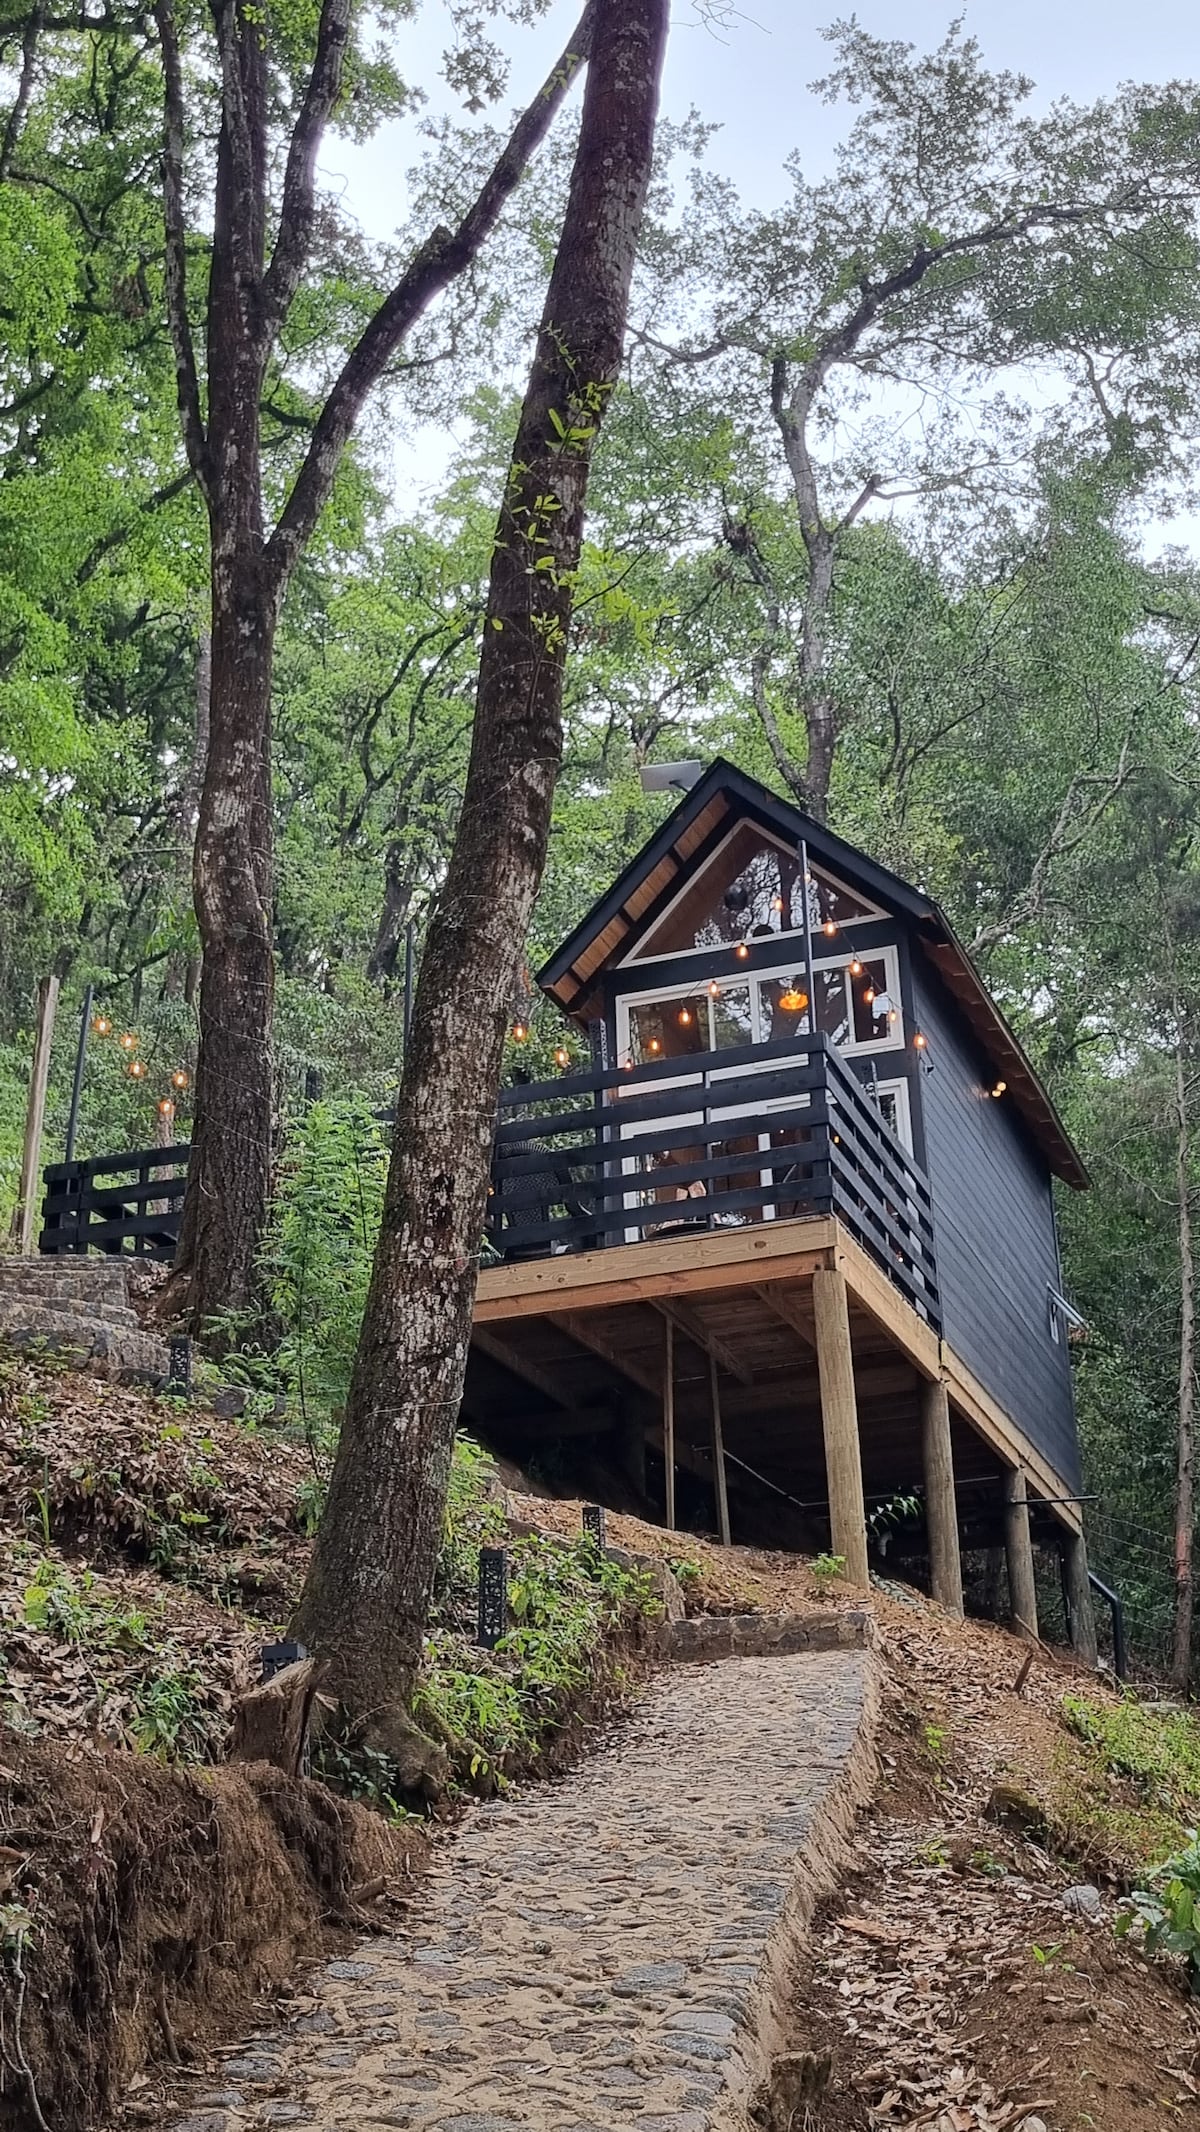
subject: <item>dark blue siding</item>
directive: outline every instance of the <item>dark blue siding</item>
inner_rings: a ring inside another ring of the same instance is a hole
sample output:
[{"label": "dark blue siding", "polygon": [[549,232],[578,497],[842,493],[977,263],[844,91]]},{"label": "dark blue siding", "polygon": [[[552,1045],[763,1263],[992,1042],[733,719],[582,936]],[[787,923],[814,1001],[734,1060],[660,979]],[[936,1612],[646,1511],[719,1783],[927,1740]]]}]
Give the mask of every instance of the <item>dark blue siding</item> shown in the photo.
[{"label": "dark blue siding", "polygon": [[1060,1285],[1050,1177],[1044,1159],[1029,1141],[1009,1102],[987,1094],[994,1079],[954,1003],[914,942],[911,976],[917,1021],[927,1037],[933,1071],[919,1076],[927,1169],[932,1189],[938,1274],[946,1340],[1071,1487],[1079,1485],[1080,1469],[1069,1358],[1065,1340],[1054,1343],[1048,1327],[1048,1288]]}]

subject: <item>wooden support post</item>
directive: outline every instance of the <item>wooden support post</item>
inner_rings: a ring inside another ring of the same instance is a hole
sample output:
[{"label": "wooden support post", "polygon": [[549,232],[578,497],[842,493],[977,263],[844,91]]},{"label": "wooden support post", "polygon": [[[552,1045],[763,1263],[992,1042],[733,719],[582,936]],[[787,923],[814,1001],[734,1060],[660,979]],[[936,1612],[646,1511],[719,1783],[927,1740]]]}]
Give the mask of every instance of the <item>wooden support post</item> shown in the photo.
[{"label": "wooden support post", "polygon": [[717,1362],[715,1355],[709,1354],[709,1360],[715,1492],[719,1537],[722,1545],[730,1546],[731,1535]]},{"label": "wooden support post", "polygon": [[1005,1507],[1005,1540],[1011,1613],[1017,1630],[1037,1638],[1038,1630],[1036,1589],[1025,1476],[1021,1468],[1006,1470],[1004,1485]]},{"label": "wooden support post", "polygon": [[1086,1543],[1082,1532],[1064,1532],[1062,1539],[1069,1633],[1074,1650],[1082,1661],[1094,1668],[1099,1661],[1092,1593],[1089,1577]]},{"label": "wooden support post", "polygon": [[665,1505],[666,1525],[669,1530],[676,1529],[675,1473],[675,1396],[674,1373],[674,1325],[667,1317],[664,1322],[664,1357],[662,1395],[665,1478]]},{"label": "wooden support post", "polygon": [[617,1438],[617,1457],[621,1470],[634,1491],[640,1506],[644,1508],[646,1504],[647,1488],[645,1431],[641,1415],[622,1406],[618,1411],[616,1420]]},{"label": "wooden support post", "polygon": [[14,1215],[13,1231],[20,1253],[27,1256],[35,1253],[38,1216],[41,1202],[40,1181],[40,1160],[53,1033],[60,985],[59,977],[52,975],[42,980],[39,987],[36,1029],[31,1077],[28,1099],[19,1195]]},{"label": "wooden support post", "polygon": [[922,1391],[922,1443],[931,1582],[933,1598],[953,1615],[963,1616],[963,1591],[948,1394],[944,1380],[925,1381]]},{"label": "wooden support post", "polygon": [[833,1553],[844,1558],[847,1577],[857,1585],[868,1585],[867,1536],[853,1362],[845,1277],[838,1268],[819,1268],[813,1274],[812,1289]]}]

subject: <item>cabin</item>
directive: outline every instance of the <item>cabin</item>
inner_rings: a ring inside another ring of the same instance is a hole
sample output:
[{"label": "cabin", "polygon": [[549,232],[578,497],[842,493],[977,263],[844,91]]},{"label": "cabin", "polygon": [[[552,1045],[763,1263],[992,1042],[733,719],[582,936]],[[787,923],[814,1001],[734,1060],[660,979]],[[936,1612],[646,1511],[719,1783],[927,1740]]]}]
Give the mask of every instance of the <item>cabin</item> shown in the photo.
[{"label": "cabin", "polygon": [[[1036,1635],[1039,1567],[1057,1561],[1069,1630],[1081,1655],[1096,1655],[1084,1530],[1068,1336],[1076,1319],[1063,1293],[1053,1191],[1087,1187],[1085,1168],[1037,1075],[936,903],[725,760],[687,778],[673,812],[537,975],[542,995],[562,1019],[552,1078],[516,1077],[502,1093],[462,1413],[484,1442],[559,1487],[720,1539],[829,1551],[863,1584],[873,1558],[904,1562],[949,1609],[964,1608],[963,1553],[1007,1561],[1010,1614]],[[41,1251],[174,1254],[189,1150],[181,1146],[57,1163],[47,1168]]]},{"label": "cabin", "polygon": [[555,1077],[518,1079],[502,1093],[464,1414],[490,1444],[546,1472],[590,1477],[601,1500],[735,1539],[824,1546],[864,1583],[872,1551],[902,1527],[940,1601],[961,1612],[965,1548],[1005,1549],[1012,1616],[1037,1634],[1036,1556],[1058,1555],[1071,1635],[1081,1653],[1095,1655],[1069,1345],[1074,1315],[1063,1294],[1053,1190],[1086,1188],[1086,1170],[1034,1069],[936,903],[726,761],[698,774],[666,821],[537,975],[538,986],[565,1018]]}]

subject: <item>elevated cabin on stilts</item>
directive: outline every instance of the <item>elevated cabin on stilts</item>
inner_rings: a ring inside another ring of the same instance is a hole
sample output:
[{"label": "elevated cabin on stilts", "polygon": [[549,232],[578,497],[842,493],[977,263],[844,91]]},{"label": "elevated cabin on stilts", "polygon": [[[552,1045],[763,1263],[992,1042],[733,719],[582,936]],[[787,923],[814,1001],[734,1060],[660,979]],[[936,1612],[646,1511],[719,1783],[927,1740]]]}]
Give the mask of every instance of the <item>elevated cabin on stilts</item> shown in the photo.
[{"label": "elevated cabin on stilts", "polygon": [[962,1609],[961,1548],[1005,1546],[1013,1615],[1037,1632],[1033,1539],[1059,1548],[1074,1641],[1094,1656],[1065,1303],[1055,1227],[1053,1179],[1082,1190],[1088,1176],[1047,1094],[936,903],[726,762],[715,761],[539,974],[539,985],[576,1027],[570,1071],[504,1092],[495,1149],[487,1263],[479,1284],[464,1417],[497,1447],[546,1466],[620,1477],[613,1494],[645,1514],[739,1538],[829,1546],[861,1582],[880,1505],[920,1493],[923,1516],[916,1537],[936,1597]]}]

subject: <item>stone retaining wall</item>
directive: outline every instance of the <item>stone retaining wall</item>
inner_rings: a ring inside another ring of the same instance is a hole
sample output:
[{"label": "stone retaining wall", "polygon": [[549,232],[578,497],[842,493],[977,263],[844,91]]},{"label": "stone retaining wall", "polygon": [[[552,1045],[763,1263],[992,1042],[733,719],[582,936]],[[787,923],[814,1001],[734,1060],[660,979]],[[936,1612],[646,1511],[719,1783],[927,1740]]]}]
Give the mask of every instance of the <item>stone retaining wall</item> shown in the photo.
[{"label": "stone retaining wall", "polygon": [[126,1267],[118,1258],[61,1256],[37,1257],[0,1256],[0,1336],[19,1347],[39,1345],[120,1378],[161,1381],[169,1368],[166,1342],[142,1331],[128,1298]]}]

